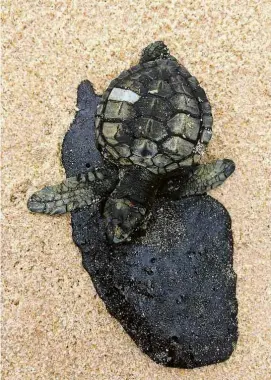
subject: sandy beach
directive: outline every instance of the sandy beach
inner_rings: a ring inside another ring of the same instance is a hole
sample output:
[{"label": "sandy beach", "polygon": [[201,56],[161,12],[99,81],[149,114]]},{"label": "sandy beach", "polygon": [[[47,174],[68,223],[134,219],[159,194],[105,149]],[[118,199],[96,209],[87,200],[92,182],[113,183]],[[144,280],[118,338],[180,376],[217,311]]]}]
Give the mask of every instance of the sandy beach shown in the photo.
[{"label": "sandy beach", "polygon": [[[148,380],[240,380],[267,380],[271,378],[271,336],[270,325],[271,303],[271,248],[270,244],[271,228],[270,182],[271,178],[271,89],[270,85],[271,69],[270,37],[271,21],[271,3],[265,0],[178,1],[174,0],[139,1],[33,0],[2,0],[2,70],[3,82],[2,101],[4,122],[2,132],[2,286],[3,291],[2,344],[2,378],[6,380],[34,379]],[[204,160],[209,161],[220,158],[230,158],[236,162],[236,171],[228,181],[210,194],[224,205],[231,215],[234,240],[234,269],[237,274],[237,296],[239,304],[239,340],[235,351],[228,362],[192,370],[166,368],[156,364],[140,351],[116,320],[109,315],[103,303],[96,293],[88,274],[82,267],[80,254],[71,237],[70,216],[52,217],[29,213],[26,207],[28,197],[43,186],[64,180],[64,170],[61,163],[61,146],[64,135],[75,115],[77,86],[84,79],[90,80],[98,93],[102,93],[112,79],[122,71],[137,63],[141,50],[154,40],[164,40],[173,55],[198,79],[205,90],[213,107],[214,123],[214,134]]]}]

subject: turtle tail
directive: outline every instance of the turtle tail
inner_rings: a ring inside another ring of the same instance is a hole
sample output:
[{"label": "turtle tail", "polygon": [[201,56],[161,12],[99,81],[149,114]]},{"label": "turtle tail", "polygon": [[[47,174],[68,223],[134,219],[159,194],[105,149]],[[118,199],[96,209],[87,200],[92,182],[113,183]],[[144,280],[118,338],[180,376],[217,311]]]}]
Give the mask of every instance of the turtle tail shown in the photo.
[{"label": "turtle tail", "polygon": [[142,52],[140,60],[140,63],[143,63],[156,60],[157,59],[166,59],[170,57],[170,53],[168,48],[163,41],[157,41],[148,45]]}]

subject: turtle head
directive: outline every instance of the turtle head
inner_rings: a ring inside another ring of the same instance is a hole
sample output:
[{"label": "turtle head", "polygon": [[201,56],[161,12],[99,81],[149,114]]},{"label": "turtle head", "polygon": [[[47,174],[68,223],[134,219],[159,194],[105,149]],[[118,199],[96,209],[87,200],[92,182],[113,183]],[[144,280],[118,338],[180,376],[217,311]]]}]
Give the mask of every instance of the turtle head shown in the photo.
[{"label": "turtle head", "polygon": [[107,236],[110,243],[120,243],[129,240],[130,235],[142,224],[145,218],[146,214],[146,209],[141,205],[137,203],[131,201],[127,199],[114,199],[110,198],[106,203],[105,207],[104,214],[106,220],[106,224]]}]

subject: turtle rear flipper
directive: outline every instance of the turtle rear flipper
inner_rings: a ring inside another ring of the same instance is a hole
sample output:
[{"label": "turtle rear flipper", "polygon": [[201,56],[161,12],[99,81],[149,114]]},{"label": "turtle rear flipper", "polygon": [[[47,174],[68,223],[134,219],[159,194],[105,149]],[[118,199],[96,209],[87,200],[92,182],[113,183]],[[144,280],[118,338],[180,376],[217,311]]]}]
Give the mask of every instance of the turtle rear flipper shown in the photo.
[{"label": "turtle rear flipper", "polygon": [[235,165],[233,161],[229,159],[224,159],[222,160],[218,160],[208,164],[199,165],[192,169],[190,174],[186,180],[175,178],[170,179],[164,186],[161,191],[160,194],[164,196],[166,195],[174,199],[179,199],[186,196],[197,195],[203,194],[210,190],[215,188],[219,186],[233,173],[235,169]]},{"label": "turtle rear flipper", "polygon": [[27,206],[30,211],[38,213],[43,213],[53,215],[66,213],[89,205],[93,213],[101,201],[109,195],[115,187],[118,179],[117,177],[113,175],[111,168],[102,168],[78,175],[67,179],[63,182],[57,185],[45,187],[31,196],[28,201]]}]

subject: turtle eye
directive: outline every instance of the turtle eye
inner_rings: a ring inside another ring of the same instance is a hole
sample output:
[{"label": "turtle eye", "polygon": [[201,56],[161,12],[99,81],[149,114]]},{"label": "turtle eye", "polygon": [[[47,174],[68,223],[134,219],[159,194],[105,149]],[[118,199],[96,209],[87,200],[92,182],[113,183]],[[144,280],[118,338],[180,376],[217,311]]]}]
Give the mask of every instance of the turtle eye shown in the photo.
[{"label": "turtle eye", "polygon": [[128,201],[127,204],[129,207],[135,207],[136,206],[134,202],[132,201]]}]

